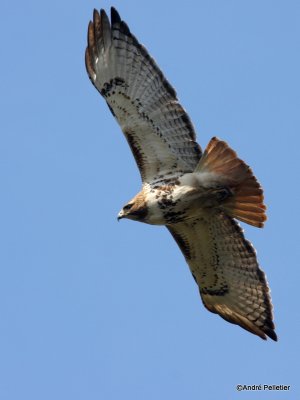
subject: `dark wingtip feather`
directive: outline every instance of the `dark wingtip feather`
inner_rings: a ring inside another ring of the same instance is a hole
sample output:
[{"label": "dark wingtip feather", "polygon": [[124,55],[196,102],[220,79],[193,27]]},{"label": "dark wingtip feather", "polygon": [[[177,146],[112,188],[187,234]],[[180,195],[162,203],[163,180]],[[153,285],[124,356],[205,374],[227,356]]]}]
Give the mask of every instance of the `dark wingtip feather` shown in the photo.
[{"label": "dark wingtip feather", "polygon": [[112,25],[117,23],[121,23],[121,19],[119,14],[117,10],[113,7],[111,7],[111,21]]},{"label": "dark wingtip feather", "polygon": [[109,19],[107,15],[105,10],[103,9],[101,9],[100,12],[100,16],[102,21],[104,20],[108,22],[109,24]]},{"label": "dark wingtip feather", "polygon": [[101,9],[100,11],[100,15],[102,27],[103,30],[108,29],[109,31],[110,27],[110,22],[108,17],[104,9]]},{"label": "dark wingtip feather", "polygon": [[98,10],[94,8],[93,13],[93,20],[94,20],[100,17]]},{"label": "dark wingtip feather", "polygon": [[130,32],[130,30],[127,24],[123,21],[121,21],[121,27],[122,31],[124,34],[128,35],[132,34]]},{"label": "dark wingtip feather", "polygon": [[270,337],[270,338],[276,342],[278,341],[278,339],[277,335],[273,329],[267,329],[269,330],[265,330],[266,335]]},{"label": "dark wingtip feather", "polygon": [[101,34],[103,42],[103,47],[105,51],[110,47],[111,43],[111,28],[110,21],[104,9],[101,9],[100,11],[101,27]]}]

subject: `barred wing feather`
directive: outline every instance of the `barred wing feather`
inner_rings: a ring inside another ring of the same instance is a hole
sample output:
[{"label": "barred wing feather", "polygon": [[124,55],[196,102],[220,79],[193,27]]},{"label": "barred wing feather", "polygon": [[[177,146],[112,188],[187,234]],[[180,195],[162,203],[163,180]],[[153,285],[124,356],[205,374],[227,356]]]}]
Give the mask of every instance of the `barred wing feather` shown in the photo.
[{"label": "barred wing feather", "polygon": [[200,291],[201,297],[206,308],[210,311],[218,314],[227,321],[238,325],[264,339],[268,336],[276,341],[277,337],[274,328],[272,309],[268,284],[264,273],[259,267],[254,249],[250,242],[246,240],[238,223],[224,213],[213,213],[204,218],[193,219],[180,223],[167,226],[183,253]]},{"label": "barred wing feather", "polygon": [[201,157],[201,150],[196,141],[195,132],[189,117],[177,99],[175,91],[147,51],[131,33],[126,23],[122,21],[116,10],[112,7],[110,22],[104,10],[94,11],[93,22],[90,22],[88,30],[88,45],[86,51],[86,67],[90,78],[93,84],[106,100],[109,107],[122,129],[130,146],[140,171],[143,182],[151,182],[172,175],[177,172],[181,173],[193,171]]}]

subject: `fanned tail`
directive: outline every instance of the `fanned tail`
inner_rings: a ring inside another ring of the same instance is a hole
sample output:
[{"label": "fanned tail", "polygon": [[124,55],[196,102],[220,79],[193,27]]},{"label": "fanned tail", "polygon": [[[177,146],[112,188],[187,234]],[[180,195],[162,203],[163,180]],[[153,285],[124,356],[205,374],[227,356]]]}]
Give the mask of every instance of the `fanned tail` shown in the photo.
[{"label": "fanned tail", "polygon": [[264,223],[267,218],[265,213],[266,207],[263,202],[264,198],[262,188],[253,173],[251,169],[245,162],[238,158],[236,152],[229,147],[226,142],[220,140],[214,136],[209,143],[194,172],[204,173],[203,172],[213,173],[220,178],[220,183],[230,189],[232,196],[230,196],[221,204],[221,208],[232,217],[256,227],[263,227]]}]

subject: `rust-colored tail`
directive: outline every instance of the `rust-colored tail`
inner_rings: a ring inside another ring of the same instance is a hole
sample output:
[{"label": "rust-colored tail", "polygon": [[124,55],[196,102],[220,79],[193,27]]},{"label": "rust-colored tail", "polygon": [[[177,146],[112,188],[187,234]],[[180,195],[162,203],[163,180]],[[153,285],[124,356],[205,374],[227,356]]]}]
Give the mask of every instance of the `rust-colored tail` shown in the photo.
[{"label": "rust-colored tail", "polygon": [[265,212],[266,207],[263,203],[263,191],[259,183],[253,174],[251,168],[238,158],[236,152],[229,147],[226,142],[220,140],[214,136],[209,143],[194,172],[204,173],[203,172],[215,174],[218,182],[223,185],[229,188],[233,195],[227,198],[220,206],[228,215],[256,227],[263,227],[266,216]]}]

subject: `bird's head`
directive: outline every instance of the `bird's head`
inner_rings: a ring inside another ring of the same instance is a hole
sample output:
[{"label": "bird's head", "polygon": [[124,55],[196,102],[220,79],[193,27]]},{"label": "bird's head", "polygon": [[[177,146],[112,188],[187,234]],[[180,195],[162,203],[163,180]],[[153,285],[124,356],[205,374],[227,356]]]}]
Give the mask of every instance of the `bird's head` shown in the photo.
[{"label": "bird's head", "polygon": [[119,220],[125,218],[134,220],[142,222],[145,222],[148,212],[147,205],[142,192],[141,192],[137,195],[124,206],[119,213],[117,219]]}]

